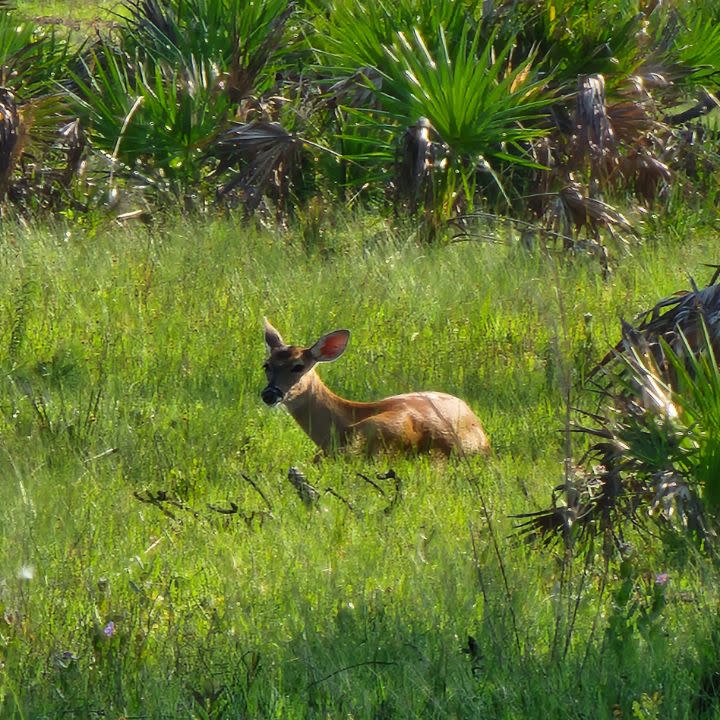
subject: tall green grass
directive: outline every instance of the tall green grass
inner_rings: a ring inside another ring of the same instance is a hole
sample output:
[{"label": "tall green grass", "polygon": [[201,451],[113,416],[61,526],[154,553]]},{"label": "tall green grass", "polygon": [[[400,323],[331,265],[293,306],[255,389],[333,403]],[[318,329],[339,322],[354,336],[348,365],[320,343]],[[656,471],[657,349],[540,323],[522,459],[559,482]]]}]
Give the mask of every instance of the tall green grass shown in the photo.
[{"label": "tall green grass", "polygon": [[[321,252],[304,246],[300,231],[272,234],[227,220],[205,223],[170,221],[152,230],[109,229],[93,234],[59,228],[4,226],[0,252],[0,369],[0,717],[9,718],[165,717],[402,718],[690,717],[712,702],[700,692],[717,656],[717,573],[711,563],[680,544],[672,552],[640,534],[627,537],[629,561],[604,571],[601,551],[584,573],[581,563],[511,540],[511,514],[536,508],[563,476],[565,400],[569,382],[572,403],[591,407],[592,398],[574,389],[585,368],[617,338],[619,322],[685,284],[687,272],[702,279],[717,247],[712,229],[687,228],[687,243],[658,237],[625,259],[607,282],[594,262],[560,263],[510,243],[420,247],[384,221],[366,216],[339,221]],[[485,423],[496,453],[490,460],[351,456],[314,463],[315,449],[286,413],[262,406],[263,314],[292,342],[305,343],[338,326],[352,330],[351,346],[341,361],[320,369],[330,387],[349,398],[368,399],[412,389],[442,389],[466,398]],[[307,510],[285,477],[293,464],[323,493],[317,509]],[[660,571],[671,575],[666,586],[653,581]],[[376,477],[392,468],[401,481]]]},{"label": "tall green grass", "polygon": [[15,4],[20,10],[30,15],[41,17],[48,17],[62,21],[79,22],[94,22],[98,20],[107,21],[112,19],[114,13],[120,10],[120,3],[115,0],[81,0],[74,2],[68,2],[68,0],[18,0]]}]

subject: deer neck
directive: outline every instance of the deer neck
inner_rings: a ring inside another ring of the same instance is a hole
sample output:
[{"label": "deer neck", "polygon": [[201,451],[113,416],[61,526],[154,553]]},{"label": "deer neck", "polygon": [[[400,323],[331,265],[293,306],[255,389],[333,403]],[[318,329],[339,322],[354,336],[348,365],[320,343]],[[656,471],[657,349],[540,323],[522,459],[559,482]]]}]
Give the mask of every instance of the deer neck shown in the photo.
[{"label": "deer neck", "polygon": [[328,451],[336,445],[342,447],[346,442],[350,426],[359,419],[357,412],[362,404],[349,402],[334,393],[324,384],[313,368],[286,397],[284,405],[306,434],[323,450]]}]

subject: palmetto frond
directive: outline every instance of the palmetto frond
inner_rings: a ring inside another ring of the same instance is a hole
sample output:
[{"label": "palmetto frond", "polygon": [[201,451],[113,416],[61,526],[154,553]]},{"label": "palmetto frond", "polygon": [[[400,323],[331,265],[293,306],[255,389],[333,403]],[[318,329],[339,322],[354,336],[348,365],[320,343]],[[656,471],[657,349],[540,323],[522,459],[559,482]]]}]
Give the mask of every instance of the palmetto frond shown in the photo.
[{"label": "palmetto frond", "polygon": [[664,59],[672,69],[674,82],[688,86],[696,86],[711,82],[716,84],[720,69],[720,25],[718,25],[718,17],[709,17],[700,7],[695,8],[689,3],[686,15],[678,17],[673,25],[668,46],[664,53]]},{"label": "palmetto frond", "polygon": [[257,121],[237,124],[230,128],[221,138],[212,152],[220,158],[219,172],[236,165],[240,168],[234,175],[217,193],[220,198],[238,188],[241,192],[241,199],[248,213],[254,211],[260,203],[264,195],[270,195],[273,199],[282,203],[287,202],[292,179],[297,169],[298,156],[303,145],[303,140],[284,129],[278,122]]},{"label": "palmetto frond", "polygon": [[703,349],[706,333],[715,356],[720,358],[720,285],[718,281],[719,275],[716,271],[707,287],[680,291],[660,301],[652,308],[639,316],[635,327],[625,326],[621,340],[609,354],[600,362],[598,369],[603,368],[641,339],[648,352],[652,355],[659,367],[667,370],[671,370],[664,352],[667,346],[677,355],[682,355],[686,342],[694,354]]},{"label": "palmetto frond", "polygon": [[22,132],[21,122],[14,96],[6,88],[0,88],[0,198],[4,198],[7,193],[11,174],[19,155]]},{"label": "palmetto frond", "polygon": [[436,154],[435,149],[438,145],[435,132],[427,118],[421,117],[417,122],[406,130],[402,137],[396,167],[395,188],[401,203],[405,203],[413,213],[423,199],[428,206],[432,203],[432,172],[436,165]]},{"label": "palmetto frond", "polygon": [[[708,287],[683,291],[661,301],[638,318],[637,326],[623,325],[622,339],[598,366],[606,378],[602,386],[607,405],[601,414],[588,415],[589,424],[575,429],[594,439],[572,484],[565,483],[554,491],[551,508],[518,516],[523,521],[517,526],[521,535],[575,540],[589,533],[608,531],[618,539],[625,523],[643,524],[650,517],[664,527],[683,527],[707,542],[715,538],[713,520],[720,509],[720,372],[717,361],[720,348],[720,289],[717,272]],[[557,491],[564,493],[560,503]]]},{"label": "palmetto frond", "polygon": [[108,155],[117,166],[139,171],[176,196],[186,184],[197,186],[203,178],[203,159],[207,150],[226,126],[231,104],[227,94],[219,90],[216,69],[209,62],[190,57],[172,67],[162,64],[136,63],[125,53],[110,45],[99,45],[86,61],[84,74],[74,76],[77,89],[73,94],[81,114],[91,131],[94,147]]},{"label": "palmetto frond", "polygon": [[604,0],[590,0],[580,3],[570,0],[555,0],[551,3],[540,0],[529,0],[522,3],[513,3],[500,31],[502,38],[509,32],[517,36],[520,53],[536,52],[542,68],[553,73],[554,82],[567,91],[575,86],[578,78],[601,74],[606,78],[609,86],[614,89],[637,71],[643,60],[642,41],[645,17],[630,3],[617,3]]},{"label": "palmetto frond", "polygon": [[581,168],[585,161],[589,162],[591,179],[605,179],[611,173],[618,160],[617,155],[614,130],[607,110],[605,96],[605,81],[601,74],[579,77],[576,97],[574,141],[571,158],[571,167]]},{"label": "palmetto frond", "polygon": [[386,49],[388,61],[383,69],[384,81],[378,98],[383,109],[406,127],[414,123],[418,117],[426,117],[442,140],[459,156],[493,158],[532,165],[522,143],[546,134],[535,122],[546,113],[548,98],[544,90],[547,83],[530,72],[533,58],[527,58],[515,66],[509,61],[512,43],[496,51],[492,42],[484,42],[480,34],[473,35],[466,30],[452,43],[441,26],[436,42],[431,45],[417,31],[408,37],[399,33],[393,45]]},{"label": "palmetto frond", "polygon": [[550,197],[546,213],[546,225],[568,239],[578,236],[581,230],[586,229],[591,237],[597,240],[601,229],[607,229],[612,233],[615,228],[631,232],[632,226],[624,215],[607,203],[585,195],[579,184],[571,183]]},{"label": "palmetto frond", "polygon": [[123,35],[123,48],[130,53],[139,52],[143,59],[177,65],[192,57],[198,62],[213,64],[232,102],[238,102],[248,95],[258,92],[260,76],[266,70],[271,59],[283,51],[283,40],[287,22],[295,7],[286,0],[268,0],[264,2],[253,2],[249,0],[169,0],[161,4],[154,0],[128,0],[125,4],[126,28]]},{"label": "palmetto frond", "polygon": [[[417,28],[395,33],[382,47],[382,52],[365,84],[365,91],[370,91],[372,100],[361,107],[342,108],[354,121],[345,125],[342,139],[345,145],[359,149],[359,154],[350,157],[354,162],[387,166],[395,160],[396,195],[406,207],[428,206],[427,199],[418,194],[419,180],[428,168],[429,151],[441,146],[445,149],[443,164],[434,166],[433,207],[445,218],[450,217],[458,205],[471,208],[480,178],[491,183],[507,198],[501,177],[503,168],[517,166],[536,167],[528,142],[547,133],[536,121],[547,112],[546,80],[536,77],[530,56],[517,63],[512,59],[513,42],[499,49],[470,27],[463,27],[453,38],[442,24],[427,36]],[[418,144],[431,127],[436,146],[432,147],[424,141],[425,152],[418,151]]]}]

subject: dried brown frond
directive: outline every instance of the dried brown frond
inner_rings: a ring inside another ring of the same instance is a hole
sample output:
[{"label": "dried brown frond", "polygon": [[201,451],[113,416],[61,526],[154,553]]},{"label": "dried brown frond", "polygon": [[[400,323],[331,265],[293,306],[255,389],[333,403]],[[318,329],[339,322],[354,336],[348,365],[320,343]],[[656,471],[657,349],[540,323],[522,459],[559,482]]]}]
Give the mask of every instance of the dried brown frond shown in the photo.
[{"label": "dried brown frond", "polygon": [[601,533],[618,549],[623,543],[623,529],[627,524],[641,528],[649,519],[663,527],[682,526],[706,540],[710,535],[699,499],[685,478],[677,472],[668,457],[667,468],[648,474],[642,454],[628,453],[628,442],[645,443],[652,449],[658,429],[655,421],[647,419],[653,412],[632,397],[620,395],[613,397],[604,417],[592,416],[596,426],[588,427],[576,426],[575,431],[597,438],[580,462],[585,469],[576,471],[572,484],[555,487],[550,506],[544,510],[512,516],[522,521],[516,525],[517,535],[528,540],[541,540],[545,545],[561,540],[568,546]]},{"label": "dried brown frond", "polygon": [[712,142],[713,134],[702,122],[698,121],[676,129],[666,137],[666,148],[663,154],[663,159],[675,169],[682,171],[690,178],[699,179],[704,176],[713,177],[720,167],[717,153],[712,151]]},{"label": "dried brown frond", "polygon": [[608,204],[596,199],[585,196],[577,183],[572,183],[559,191],[551,203],[548,218],[549,225],[552,229],[569,237],[576,236],[584,228],[596,239],[599,235],[599,231],[602,227],[611,231],[614,226],[628,231],[632,229],[628,220],[618,211]]},{"label": "dried brown frond", "polygon": [[607,111],[617,143],[627,146],[633,146],[640,142],[644,142],[649,133],[659,131],[664,127],[650,116],[646,103],[631,101],[622,101],[608,106]]},{"label": "dried brown frond", "polygon": [[574,120],[575,133],[571,161],[572,168],[581,169],[588,163],[592,179],[601,180],[611,174],[617,162],[616,140],[606,105],[604,79],[601,74],[579,77]]},{"label": "dried brown frond", "polygon": [[373,67],[362,67],[353,74],[334,83],[322,96],[328,107],[335,108],[341,105],[352,107],[366,108],[375,107],[377,103],[377,91],[381,89],[383,81],[381,74]]},{"label": "dried brown frond", "polygon": [[672,177],[669,167],[658,159],[652,156],[645,148],[632,151],[620,160],[619,172],[625,179],[633,184],[636,195],[648,205],[651,205],[654,201],[670,184]]},{"label": "dried brown frond", "polygon": [[427,118],[421,117],[415,124],[407,128],[403,134],[398,151],[396,166],[395,185],[398,201],[407,207],[411,212],[415,212],[420,205],[431,200],[432,189],[431,174],[434,162],[433,157],[433,141],[432,136],[434,132],[432,126]]},{"label": "dried brown frond", "polygon": [[659,69],[654,70],[646,69],[645,70],[628,78],[628,82],[625,88],[621,88],[620,94],[643,100],[650,100],[652,97],[652,91],[655,90],[668,88],[672,85],[672,81],[667,77],[667,74]]},{"label": "dried brown frond", "polygon": [[265,194],[279,203],[279,211],[286,204],[289,198],[291,178],[294,173],[298,154],[303,144],[302,140],[286,130],[277,122],[261,122],[238,123],[225,133],[215,149],[215,155],[220,158],[220,163],[215,175],[234,165],[241,167],[238,173],[218,191],[218,197],[222,198],[235,189],[240,189],[241,199],[248,213],[252,213],[259,205]]},{"label": "dried brown frond", "polygon": [[557,139],[547,136],[538,139],[530,144],[530,152],[533,161],[544,168],[533,170],[531,186],[533,190],[527,200],[527,207],[536,218],[540,219],[546,214],[548,207],[554,196],[553,190],[557,185],[558,181],[562,182],[563,169],[558,167],[557,158]]},{"label": "dried brown frond", "polygon": [[67,159],[65,167],[62,171],[60,181],[63,186],[67,187],[78,173],[82,165],[83,157],[87,144],[87,138],[83,128],[79,119],[76,119],[63,126],[60,130],[60,142],[66,154]]},{"label": "dried brown frond", "polygon": [[[717,540],[712,526],[708,525],[695,480],[687,465],[688,437],[694,426],[682,424],[681,408],[672,390],[677,384],[677,363],[686,360],[686,369],[691,372],[699,355],[720,357],[720,268],[717,268],[708,287],[681,291],[661,300],[652,308],[638,317],[635,326],[623,322],[621,339],[597,366],[591,376],[602,370],[606,381],[600,385],[607,403],[601,414],[588,414],[591,425],[573,428],[593,438],[593,444],[579,463],[585,470],[576,473],[571,482],[554,489],[549,507],[541,511],[519,515],[518,535],[531,539],[540,538],[545,544],[561,538],[567,543],[581,539],[589,533],[608,532],[618,541],[625,523],[641,526],[650,519],[662,527],[683,528],[702,541]],[[672,362],[667,356],[667,347],[673,354]]]},{"label": "dried brown frond", "polygon": [[0,200],[4,199],[8,191],[12,172],[22,151],[24,132],[14,95],[7,88],[0,88]]},{"label": "dried brown frond", "polygon": [[625,485],[616,462],[617,454],[615,446],[609,442],[600,442],[595,447],[595,454],[610,462],[611,471],[601,462],[587,471],[577,470],[569,485],[564,484],[554,488],[550,507],[540,511],[511,516],[523,521],[516,525],[518,535],[527,540],[540,540],[547,545],[561,539],[567,545],[582,539],[589,533],[612,531],[618,515],[628,519],[635,518],[637,505],[633,490]]},{"label": "dried brown frond", "polygon": [[10,168],[5,167],[6,173],[3,193],[10,202],[22,209],[46,210],[64,205],[84,212],[88,208],[68,191],[74,180],[83,167],[87,141],[79,121],[70,119],[67,105],[61,95],[44,95],[30,100],[16,109],[20,123]]},{"label": "dried brown frond", "polygon": [[668,345],[676,355],[683,356],[686,341],[692,352],[698,353],[703,348],[705,328],[715,357],[720,357],[720,285],[718,281],[719,275],[716,271],[709,285],[699,290],[695,285],[693,289],[680,291],[658,302],[654,307],[640,315],[637,319],[638,324],[634,327],[624,323],[622,339],[600,362],[592,374],[605,367],[617,357],[626,353],[629,348],[640,346],[643,352],[650,353],[658,367],[664,373],[671,373],[663,348],[662,341]]}]

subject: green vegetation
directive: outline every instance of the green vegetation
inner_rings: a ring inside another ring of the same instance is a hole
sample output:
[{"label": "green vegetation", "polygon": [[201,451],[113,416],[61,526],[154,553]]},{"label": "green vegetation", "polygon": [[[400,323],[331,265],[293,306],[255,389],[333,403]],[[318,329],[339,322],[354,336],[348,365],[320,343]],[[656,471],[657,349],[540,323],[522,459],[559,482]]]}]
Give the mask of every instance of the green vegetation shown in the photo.
[{"label": "green vegetation", "polygon": [[29,16],[45,19],[80,27],[86,24],[110,21],[113,11],[117,10],[119,5],[117,0],[76,0],[72,2],[65,0],[17,0],[15,4],[20,11]]},{"label": "green vegetation", "polygon": [[[227,221],[197,224],[170,222],[151,231],[87,233],[70,228],[6,228],[2,244],[2,338],[0,545],[0,708],[2,717],[242,717],[617,717],[686,717],[713,703],[711,685],[717,654],[717,566],[676,534],[670,544],[626,527],[623,559],[598,546],[587,556],[508,541],[514,522],[507,516],[538,508],[562,476],[565,383],[572,377],[572,404],[593,408],[592,394],[575,391],[584,371],[618,338],[618,316],[632,315],[683,284],[685,271],[701,277],[716,245],[715,234],[696,219],[687,227],[692,243],[658,235],[619,267],[612,283],[604,282],[590,258],[571,265],[527,252],[502,234],[507,243],[421,247],[369,215],[335,224],[331,248],[307,252],[300,233],[270,233]],[[350,398],[370,398],[410,388],[445,389],[466,397],[486,424],[496,452],[490,460],[346,457],[313,464],[315,449],[286,414],[260,405],[263,313],[299,343],[337,326],[353,330],[349,353],[322,373],[329,385]],[[307,510],[287,480],[288,467],[296,465],[323,494],[316,508]],[[400,481],[375,477],[392,469]]]},{"label": "green vegetation", "polygon": [[[715,2],[396,0],[388,4],[352,0],[130,0],[99,5],[27,2],[0,8],[0,309],[0,718],[354,718],[720,718],[719,544],[720,284],[700,289],[717,261],[718,81],[720,74],[720,16]],[[292,342],[305,343],[339,326],[353,332],[349,351],[321,372],[331,389],[351,399],[370,399],[414,389],[446,390],[467,400],[483,421],[494,449],[490,459],[346,455],[323,459],[286,413],[262,406],[263,314]],[[289,478],[300,475],[318,491],[318,502],[300,498]]]},{"label": "green vegetation", "polygon": [[0,45],[5,93],[1,100],[0,198],[17,213],[87,218],[96,215],[137,216],[179,203],[197,213],[228,206],[286,222],[326,199],[415,217],[425,240],[445,239],[448,222],[461,222],[478,209],[535,223],[543,238],[561,236],[566,249],[589,243],[604,262],[606,229],[627,226],[626,218],[607,203],[652,206],[690,178],[701,193],[717,164],[716,133],[686,124],[715,110],[720,69],[720,27],[713,2],[664,3],[552,0],[473,2],[322,0],[296,4],[283,0],[127,0],[109,8],[90,39],[67,20],[56,23],[30,15],[34,5],[0,8]]}]

